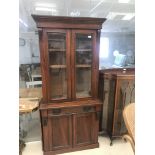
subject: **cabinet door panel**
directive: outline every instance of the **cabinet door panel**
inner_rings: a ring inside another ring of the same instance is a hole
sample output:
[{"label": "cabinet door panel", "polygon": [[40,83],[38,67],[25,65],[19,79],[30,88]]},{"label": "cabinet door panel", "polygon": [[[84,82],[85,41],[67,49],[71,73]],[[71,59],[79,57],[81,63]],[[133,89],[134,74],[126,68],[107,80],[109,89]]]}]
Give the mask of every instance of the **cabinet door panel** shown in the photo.
[{"label": "cabinet door panel", "polygon": [[62,148],[60,149],[67,148],[73,147],[72,146],[72,120],[71,115],[64,115],[62,116],[52,116],[49,120],[49,131],[50,139],[49,137],[50,150],[56,150]]},{"label": "cabinet door panel", "polygon": [[95,124],[95,113],[86,113],[82,114],[78,114],[73,116],[74,117],[73,121],[74,119],[74,146],[86,145],[94,143],[95,140],[94,133],[96,125]]}]

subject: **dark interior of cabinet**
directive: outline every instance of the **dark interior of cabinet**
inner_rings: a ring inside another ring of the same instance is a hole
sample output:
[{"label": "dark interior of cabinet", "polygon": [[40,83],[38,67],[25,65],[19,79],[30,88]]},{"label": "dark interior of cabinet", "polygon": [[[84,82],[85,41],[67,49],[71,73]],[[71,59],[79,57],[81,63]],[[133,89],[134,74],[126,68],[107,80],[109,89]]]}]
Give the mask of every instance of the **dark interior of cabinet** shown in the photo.
[{"label": "dark interior of cabinet", "polygon": [[61,33],[51,32],[52,33],[48,33],[48,43],[49,61],[50,85],[50,90],[52,90],[50,94],[51,98],[54,99],[66,99],[67,97],[67,82],[66,67],[67,69],[66,62],[66,34]]},{"label": "dark interior of cabinet", "polygon": [[79,98],[90,97],[91,95],[91,75],[92,57],[92,35],[90,34],[77,34],[76,37],[76,53],[75,57],[76,61],[76,96]]},{"label": "dark interior of cabinet", "polygon": [[60,99],[67,98],[67,80],[66,73],[66,69],[59,68],[57,69],[52,69],[51,68],[50,73],[52,76],[50,78],[50,89],[53,90],[50,94],[53,99]]}]

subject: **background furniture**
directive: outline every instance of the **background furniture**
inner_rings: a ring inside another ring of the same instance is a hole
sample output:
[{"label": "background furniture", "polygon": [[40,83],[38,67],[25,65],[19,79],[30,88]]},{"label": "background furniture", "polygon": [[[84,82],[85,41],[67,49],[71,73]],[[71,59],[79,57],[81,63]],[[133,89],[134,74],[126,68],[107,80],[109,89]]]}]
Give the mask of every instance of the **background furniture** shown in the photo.
[{"label": "background furniture", "polygon": [[122,113],[125,106],[130,103],[134,102],[135,98],[135,83],[134,79],[135,79],[134,69],[127,68],[125,69],[108,69],[102,70],[100,71],[99,82],[99,97],[102,101],[103,103],[103,107],[102,116],[100,119],[100,131],[104,131],[110,136],[111,142],[110,144],[112,145],[112,140],[117,137],[120,137],[127,132],[127,130],[125,126]]},{"label": "background furniture", "polygon": [[33,75],[32,73],[31,78],[32,76],[32,81],[35,81],[36,78],[40,78],[41,80],[41,75],[39,74],[35,74]]},{"label": "background furniture", "polygon": [[33,69],[31,75],[32,81],[41,81],[41,72],[40,67],[35,67],[35,69]]},{"label": "background furniture", "polygon": [[[29,114],[37,110],[39,105],[38,98],[20,98],[19,101],[19,114],[22,115]],[[19,154],[21,155],[22,153],[23,148],[24,150],[25,144],[25,143],[23,139],[24,137],[23,133],[25,133],[24,128],[23,130],[21,126],[21,122],[20,120],[19,129],[20,136],[19,143]]]},{"label": "background furniture", "polygon": [[40,87],[38,88],[20,88],[19,91],[19,97],[22,98],[36,98],[41,99],[42,97],[42,88]]},{"label": "background furniture", "polygon": [[37,68],[32,70],[31,68],[31,71],[29,67],[27,70],[28,76],[29,77],[29,81],[26,82],[26,87],[28,88],[32,88],[30,87],[34,88],[36,86],[41,86],[42,85],[41,76],[40,71],[41,73],[40,68],[41,67],[35,67]]},{"label": "background furniture", "polygon": [[40,54],[41,60],[42,82],[43,97],[40,106],[40,110],[42,134],[42,140],[44,155],[49,155],[85,149],[99,147],[98,138],[99,115],[101,110],[101,104],[97,98],[98,90],[98,70],[99,48],[100,30],[105,19],[99,18],[81,18],[49,16],[44,16],[32,15],[32,16],[36,23],[39,31]]},{"label": "background furniture", "polygon": [[134,152],[135,152],[135,103],[132,103],[128,105],[124,108],[123,112],[123,116],[126,127],[128,131],[128,135],[125,135],[122,137],[130,142]]},{"label": "background furniture", "polygon": [[28,81],[30,82],[26,82],[26,87],[28,88],[32,88],[30,87],[34,88],[36,86],[41,86],[42,85],[42,81]]}]

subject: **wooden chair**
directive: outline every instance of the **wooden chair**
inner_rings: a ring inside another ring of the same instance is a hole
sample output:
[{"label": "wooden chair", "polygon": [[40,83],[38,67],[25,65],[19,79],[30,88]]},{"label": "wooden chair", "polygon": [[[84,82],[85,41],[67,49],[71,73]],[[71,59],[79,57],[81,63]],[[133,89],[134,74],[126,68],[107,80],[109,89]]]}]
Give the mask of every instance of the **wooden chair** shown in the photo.
[{"label": "wooden chair", "polygon": [[134,152],[135,152],[135,103],[132,103],[128,105],[124,108],[123,113],[123,117],[126,127],[128,131],[128,134],[123,136],[123,139],[128,141],[130,142]]},{"label": "wooden chair", "polygon": [[27,70],[27,74],[29,81],[26,82],[26,87],[28,88],[32,88],[30,87],[34,88],[36,86],[41,86],[42,85],[42,81],[40,79],[39,81],[34,79],[38,78],[41,79],[40,71],[39,68],[36,70],[32,70],[31,67],[28,67]]},{"label": "wooden chair", "polygon": [[41,86],[42,85],[42,81],[29,81],[31,82],[26,82],[26,86],[27,88],[31,88],[31,85],[33,89],[35,85],[36,86]]}]

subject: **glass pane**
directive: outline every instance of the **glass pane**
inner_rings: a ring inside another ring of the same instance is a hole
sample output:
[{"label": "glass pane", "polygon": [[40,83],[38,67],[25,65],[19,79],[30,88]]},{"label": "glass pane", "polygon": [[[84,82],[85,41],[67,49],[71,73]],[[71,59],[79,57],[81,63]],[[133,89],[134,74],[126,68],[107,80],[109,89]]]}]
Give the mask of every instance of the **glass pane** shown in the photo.
[{"label": "glass pane", "polygon": [[66,73],[66,69],[62,68],[58,68],[60,69],[51,69],[50,76],[51,74],[50,78],[51,76],[50,82],[51,80],[50,88],[51,86],[51,95],[52,99],[62,99],[67,98],[67,84]]},{"label": "glass pane", "polygon": [[48,45],[49,59],[50,77],[50,83],[51,95],[52,99],[63,99],[67,98],[67,88],[66,63],[66,34],[64,33],[49,33],[48,36]]},{"label": "glass pane", "polygon": [[100,69],[117,68],[135,68],[135,33],[125,33],[121,32],[123,33],[101,33],[100,41],[99,64]]},{"label": "glass pane", "polygon": [[90,34],[77,34],[76,37],[76,97],[80,98],[87,97],[91,96],[91,75],[92,57],[92,35]]},{"label": "glass pane", "polygon": [[116,113],[115,117],[116,119],[115,128],[115,132],[117,132],[117,134],[123,134],[127,132],[126,125],[125,127],[123,116],[123,110],[125,106],[135,101],[135,95],[134,97],[135,91],[135,85],[133,80],[121,80],[120,85],[120,94],[117,102],[119,103],[117,104],[116,105],[115,110],[116,108]]}]

